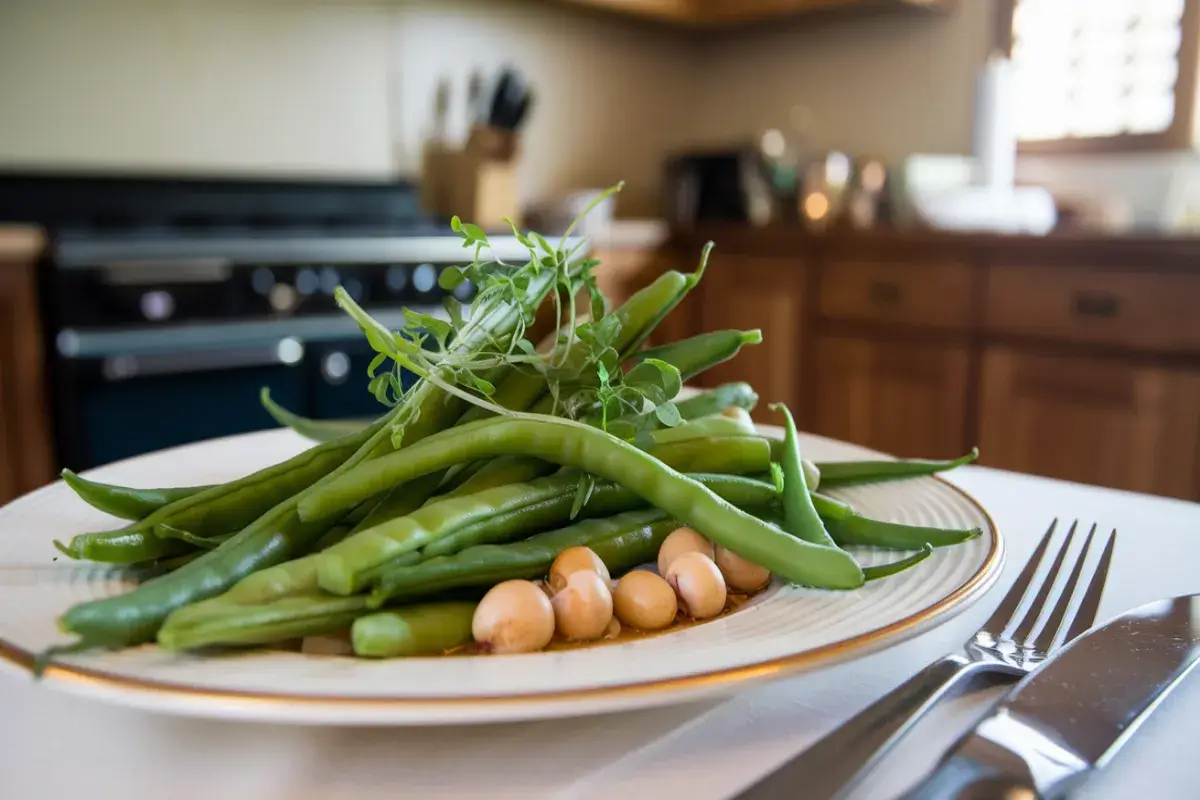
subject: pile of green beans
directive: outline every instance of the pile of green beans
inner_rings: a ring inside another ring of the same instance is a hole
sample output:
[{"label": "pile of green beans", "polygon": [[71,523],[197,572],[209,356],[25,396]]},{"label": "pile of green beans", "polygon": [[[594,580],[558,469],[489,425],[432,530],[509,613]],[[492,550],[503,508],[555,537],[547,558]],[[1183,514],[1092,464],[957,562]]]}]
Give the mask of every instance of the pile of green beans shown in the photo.
[{"label": "pile of green beans", "polygon": [[[73,558],[136,565],[154,576],[126,594],[78,604],[61,615],[60,628],[79,637],[72,647],[120,648],[152,641],[170,651],[256,646],[307,636],[348,633],[356,656],[382,658],[443,652],[470,643],[472,614],[482,593],[502,580],[543,578],[558,555],[570,547],[588,546],[614,575],[653,561],[665,536],[684,525],[788,582],[830,590],[848,590],[912,567],[938,547],[951,547],[981,534],[871,520],[824,492],[830,487],[935,474],[974,460],[975,452],[953,461],[810,462],[802,457],[795,422],[783,406],[784,437],[766,437],[748,420],[760,397],[747,383],[728,383],[673,402],[676,420],[651,406],[613,420],[597,411],[612,408],[589,395],[568,417],[545,371],[490,361],[488,410],[443,387],[456,381],[451,367],[439,365],[376,420],[306,420],[278,406],[264,389],[260,401],[276,421],[315,442],[295,457],[224,484],[139,490],[103,483],[64,470],[63,479],[86,503],[129,524],[114,530],[79,534],[58,548]],[[605,340],[616,363],[630,366],[649,361],[687,382],[762,341],[761,331],[717,331],[642,350],[655,328],[701,280],[705,259],[694,274],[667,271],[613,311],[615,338]],[[469,354],[515,343],[541,303],[579,288],[578,271],[567,281],[548,268],[523,285],[517,298],[483,303],[452,339],[448,353]],[[554,352],[557,375],[579,375],[580,386],[596,385],[593,344],[564,325],[539,346],[538,352]],[[846,547],[880,547],[911,553],[891,563],[863,569]]]}]

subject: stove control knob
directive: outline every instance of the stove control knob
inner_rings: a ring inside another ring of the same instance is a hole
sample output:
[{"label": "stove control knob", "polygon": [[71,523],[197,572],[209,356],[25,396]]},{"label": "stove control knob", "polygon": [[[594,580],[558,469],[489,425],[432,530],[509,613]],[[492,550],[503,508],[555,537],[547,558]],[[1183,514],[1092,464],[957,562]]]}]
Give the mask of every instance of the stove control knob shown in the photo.
[{"label": "stove control knob", "polygon": [[350,359],[344,352],[335,351],[330,353],[323,359],[321,367],[322,376],[329,385],[340,385],[346,382],[350,371]]},{"label": "stove control knob", "polygon": [[152,290],[141,295],[139,303],[140,309],[143,315],[148,321],[157,322],[165,321],[171,318],[175,311],[175,299],[169,292],[161,290]]}]

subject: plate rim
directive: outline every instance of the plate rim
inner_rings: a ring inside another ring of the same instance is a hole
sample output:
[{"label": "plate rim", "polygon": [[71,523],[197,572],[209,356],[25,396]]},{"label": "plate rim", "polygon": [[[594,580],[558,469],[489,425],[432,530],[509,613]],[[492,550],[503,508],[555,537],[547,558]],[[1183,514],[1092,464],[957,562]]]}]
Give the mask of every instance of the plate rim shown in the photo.
[{"label": "plate rim", "polygon": [[[98,668],[60,662],[48,664],[39,680],[85,696],[103,697],[149,710],[182,712],[192,716],[235,716],[248,719],[319,723],[335,719],[320,713],[399,712],[403,717],[335,717],[340,724],[437,724],[432,715],[440,710],[453,723],[510,721],[621,710],[640,700],[642,706],[681,702],[821,669],[901,643],[927,630],[934,621],[951,619],[985,594],[1001,574],[1006,552],[1004,538],[988,510],[971,493],[937,473],[929,477],[966,499],[986,520],[991,534],[991,547],[974,573],[941,600],[883,627],[805,650],[743,665],[713,669],[697,673],[609,685],[550,691],[506,694],[406,695],[354,695],[212,688],[188,682],[138,677]],[[0,661],[32,675],[38,655],[0,636]],[[130,461],[180,448],[169,448],[126,460]],[[461,715],[467,708],[477,712],[474,719]],[[770,429],[778,426],[760,424],[756,427]],[[868,450],[852,443],[831,440]]]}]

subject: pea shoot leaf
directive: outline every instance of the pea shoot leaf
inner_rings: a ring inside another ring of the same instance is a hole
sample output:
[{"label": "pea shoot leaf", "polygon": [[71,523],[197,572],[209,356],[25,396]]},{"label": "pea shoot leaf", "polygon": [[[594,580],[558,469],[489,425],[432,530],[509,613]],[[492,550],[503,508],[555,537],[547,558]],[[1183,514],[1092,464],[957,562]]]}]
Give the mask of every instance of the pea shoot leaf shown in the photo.
[{"label": "pea shoot leaf", "polygon": [[648,358],[634,366],[624,377],[624,385],[637,389],[648,400],[656,406],[673,400],[680,390],[682,385],[681,375],[677,368],[659,359]]}]

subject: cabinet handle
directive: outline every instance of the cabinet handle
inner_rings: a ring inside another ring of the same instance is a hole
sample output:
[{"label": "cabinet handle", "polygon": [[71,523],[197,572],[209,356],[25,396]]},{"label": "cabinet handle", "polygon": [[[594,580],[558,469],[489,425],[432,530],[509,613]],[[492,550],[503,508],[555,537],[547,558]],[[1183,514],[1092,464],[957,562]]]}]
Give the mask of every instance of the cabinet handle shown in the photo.
[{"label": "cabinet handle", "polygon": [[1073,297],[1073,310],[1076,315],[1082,317],[1105,318],[1115,318],[1119,312],[1119,299],[1111,294],[1090,292],[1076,292]]},{"label": "cabinet handle", "polygon": [[875,280],[870,283],[868,289],[868,294],[871,300],[878,303],[895,304],[901,299],[901,289],[899,285],[894,282],[890,281]]}]

